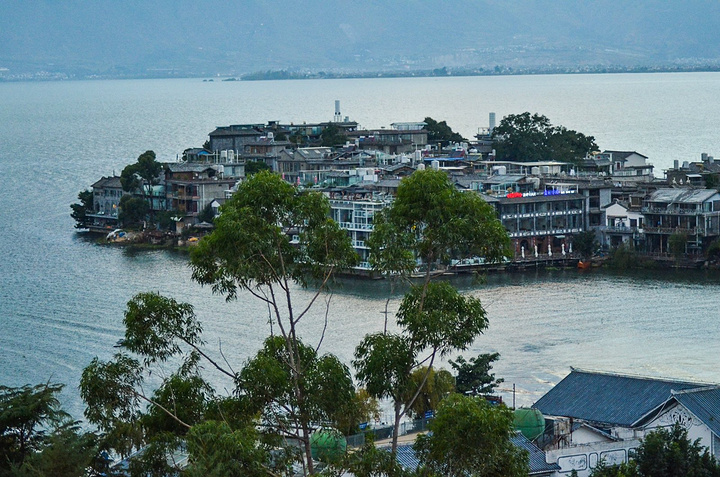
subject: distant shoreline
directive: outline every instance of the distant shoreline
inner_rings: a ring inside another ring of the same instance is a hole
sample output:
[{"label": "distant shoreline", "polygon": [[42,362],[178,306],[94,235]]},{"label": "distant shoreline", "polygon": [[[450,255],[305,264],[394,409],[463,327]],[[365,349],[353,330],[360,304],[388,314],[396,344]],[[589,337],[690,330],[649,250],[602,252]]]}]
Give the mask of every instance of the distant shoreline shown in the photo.
[{"label": "distant shoreline", "polygon": [[583,66],[543,68],[514,68],[506,66],[496,66],[490,69],[465,67],[451,68],[446,67],[427,70],[360,71],[339,73],[322,71],[312,72],[300,72],[289,70],[271,70],[235,75],[220,74],[214,76],[177,73],[157,74],[157,72],[122,75],[90,75],[78,76],[68,73],[56,72],[58,73],[42,72],[7,75],[0,74],[0,83],[103,80],[168,79],[200,79],[207,82],[298,80],[337,79],[411,78],[444,77],[561,75],[578,75],[644,73],[685,73],[720,72],[720,64],[705,64],[694,66],[636,66],[632,67],[614,66]]}]

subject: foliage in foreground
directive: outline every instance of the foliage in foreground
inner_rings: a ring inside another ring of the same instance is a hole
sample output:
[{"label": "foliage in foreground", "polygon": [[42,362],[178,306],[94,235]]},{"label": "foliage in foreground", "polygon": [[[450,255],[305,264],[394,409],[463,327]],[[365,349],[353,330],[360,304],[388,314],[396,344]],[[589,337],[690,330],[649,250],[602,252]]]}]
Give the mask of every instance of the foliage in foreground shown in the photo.
[{"label": "foliage in foreground", "polygon": [[102,471],[104,462],[99,458],[95,434],[83,432],[75,421],[60,407],[58,397],[63,385],[47,383],[33,386],[24,386],[16,388],[0,386],[0,476],[45,476],[72,477],[83,475],[86,468],[92,467]]},{"label": "foliage in foreground", "polygon": [[[432,281],[452,259],[480,256],[491,262],[499,261],[508,254],[509,240],[505,229],[496,217],[494,210],[476,194],[459,192],[444,171],[419,170],[401,181],[394,202],[374,217],[374,229],[368,241],[371,251],[370,260],[374,268],[384,274],[396,274],[406,279],[415,272],[422,272],[422,281],[418,284],[412,282],[401,302],[396,316],[399,332],[391,333],[387,331],[367,335],[356,348],[354,364],[357,378],[374,398],[393,400],[394,424],[392,444],[393,454],[396,450],[401,417],[411,412],[417,412],[426,406],[414,404],[422,395],[433,370],[435,359],[467,348],[488,326],[486,313],[479,299],[462,294],[447,281]],[[420,375],[415,371],[422,366],[425,371]]]},{"label": "foliage in foreground", "polygon": [[514,445],[510,439],[514,432],[512,411],[503,406],[492,406],[481,398],[453,394],[441,402],[434,420],[430,423],[429,428],[432,433],[418,437],[415,446],[421,464],[434,475],[453,477],[465,477],[469,475],[477,477],[492,477],[496,476],[515,477],[527,476],[529,472],[528,456],[527,452]]},{"label": "foliage in foreground", "polygon": [[634,460],[617,466],[609,466],[602,464],[595,468],[591,474],[593,477],[720,477],[720,467],[707,448],[700,444],[700,438],[692,442],[688,437],[688,431],[677,422],[672,428],[661,428],[647,434],[638,448]]}]

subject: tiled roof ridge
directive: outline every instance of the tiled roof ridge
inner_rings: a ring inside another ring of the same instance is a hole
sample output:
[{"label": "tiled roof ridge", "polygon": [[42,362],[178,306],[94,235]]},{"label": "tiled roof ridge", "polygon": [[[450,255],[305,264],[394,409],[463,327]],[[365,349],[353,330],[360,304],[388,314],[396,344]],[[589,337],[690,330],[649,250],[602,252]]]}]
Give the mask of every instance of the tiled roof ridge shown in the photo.
[{"label": "tiled roof ridge", "polygon": [[708,388],[720,386],[720,384],[714,383],[709,383],[692,380],[684,380],[675,378],[657,377],[628,373],[623,373],[589,369],[590,368],[581,368],[571,367],[571,372],[575,372],[588,374],[601,375],[616,377],[621,377],[635,379],[671,383],[695,385],[699,388]]},{"label": "tiled roof ridge", "polygon": [[700,392],[707,391],[715,389],[720,389],[720,384],[705,384],[707,385],[700,386],[696,388],[692,388],[681,390],[671,390],[671,395],[675,396],[675,395],[695,393]]}]

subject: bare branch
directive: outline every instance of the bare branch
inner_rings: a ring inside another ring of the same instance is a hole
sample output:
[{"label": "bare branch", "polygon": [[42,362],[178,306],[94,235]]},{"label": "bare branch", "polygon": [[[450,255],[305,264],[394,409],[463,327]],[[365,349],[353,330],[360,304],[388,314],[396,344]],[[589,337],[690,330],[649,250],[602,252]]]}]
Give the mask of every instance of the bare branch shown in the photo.
[{"label": "bare branch", "polygon": [[324,324],[320,339],[315,350],[317,354],[324,339],[325,333],[327,329],[328,325],[328,319],[330,307],[330,303],[334,294],[331,293],[326,300],[326,307],[324,319]]}]

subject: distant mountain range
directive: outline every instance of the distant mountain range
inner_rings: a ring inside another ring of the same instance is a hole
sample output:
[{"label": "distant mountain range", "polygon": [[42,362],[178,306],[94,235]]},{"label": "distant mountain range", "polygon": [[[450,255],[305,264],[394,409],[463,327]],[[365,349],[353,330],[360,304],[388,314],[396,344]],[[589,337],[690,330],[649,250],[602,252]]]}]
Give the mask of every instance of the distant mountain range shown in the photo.
[{"label": "distant mountain range", "polygon": [[243,0],[234,3],[223,0],[124,0],[120,2],[88,0],[3,0],[0,4],[0,79],[115,77],[232,76],[271,71],[341,75],[374,72],[403,72],[463,69],[475,71],[563,71],[611,68],[717,68],[720,64],[720,1],[538,0],[332,0],[299,0],[295,1]]}]

